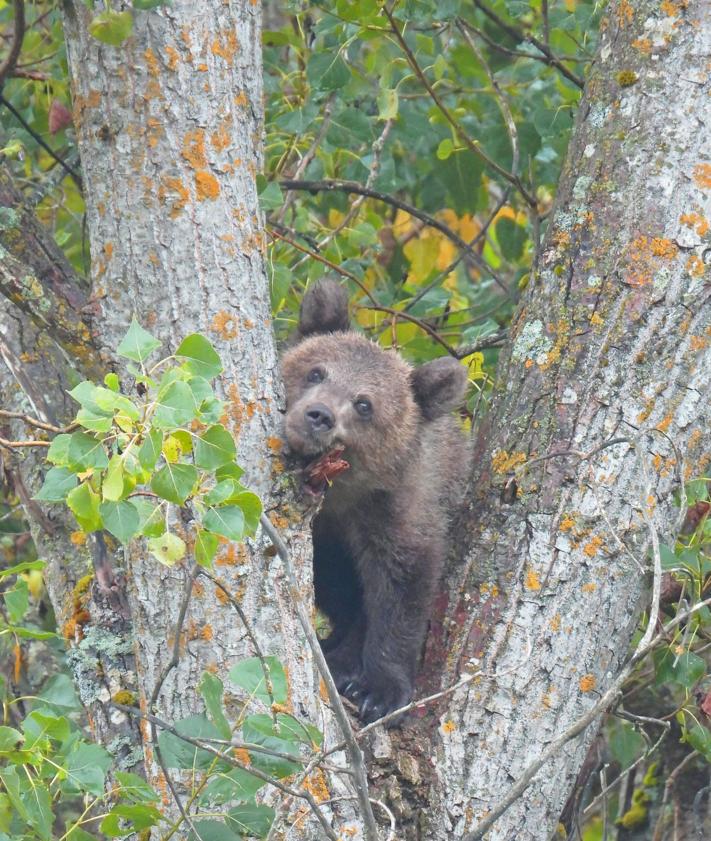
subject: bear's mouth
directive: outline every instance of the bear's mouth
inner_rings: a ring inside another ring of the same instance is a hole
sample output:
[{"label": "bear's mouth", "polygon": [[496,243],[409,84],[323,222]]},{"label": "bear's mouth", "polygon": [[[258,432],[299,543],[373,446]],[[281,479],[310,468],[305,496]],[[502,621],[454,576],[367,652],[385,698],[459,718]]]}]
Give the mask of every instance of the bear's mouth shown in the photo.
[{"label": "bear's mouth", "polygon": [[322,495],[335,477],[350,468],[349,462],[342,458],[345,448],[341,444],[327,451],[306,465],[304,469],[304,487],[307,492],[314,496]]}]

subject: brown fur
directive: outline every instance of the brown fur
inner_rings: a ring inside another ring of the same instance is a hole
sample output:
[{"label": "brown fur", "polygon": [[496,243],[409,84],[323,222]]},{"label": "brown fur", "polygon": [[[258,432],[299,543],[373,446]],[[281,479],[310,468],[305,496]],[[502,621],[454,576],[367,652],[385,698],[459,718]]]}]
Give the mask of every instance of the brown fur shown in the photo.
[{"label": "brown fur", "polygon": [[[314,522],[314,579],[317,604],[332,621],[333,634],[322,644],[339,690],[359,704],[362,719],[372,721],[411,701],[416,668],[448,543],[449,519],[462,491],[468,467],[468,447],[455,419],[448,413],[461,402],[466,384],[466,371],[455,359],[443,358],[413,370],[396,352],[383,350],[355,332],[340,329],[347,321],[347,305],[342,290],[334,282],[322,282],[306,294],[297,335],[301,341],[285,353],[282,365],[287,394],[286,436],[292,450],[310,462],[341,444],[350,469],[336,476],[325,492],[322,507]],[[372,411],[364,413],[359,401],[369,401]]]}]

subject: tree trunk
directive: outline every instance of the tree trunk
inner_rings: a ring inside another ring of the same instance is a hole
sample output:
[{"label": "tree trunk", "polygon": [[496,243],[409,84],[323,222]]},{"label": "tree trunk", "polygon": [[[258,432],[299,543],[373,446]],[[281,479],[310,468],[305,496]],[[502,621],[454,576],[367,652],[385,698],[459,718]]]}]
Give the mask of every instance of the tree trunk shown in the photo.
[{"label": "tree trunk", "polygon": [[[620,670],[649,592],[651,527],[662,542],[673,543],[679,513],[673,498],[682,481],[705,474],[711,456],[707,433],[711,412],[711,310],[709,306],[708,221],[711,217],[711,163],[708,152],[711,106],[707,61],[711,46],[711,10],[704,0],[669,5],[666,13],[652,0],[631,4],[621,0],[610,5],[593,71],[581,103],[553,217],[513,325],[512,339],[500,365],[496,398],[477,442],[478,465],[460,535],[460,563],[453,564],[441,638],[431,640],[428,663],[448,661],[446,682],[482,655],[485,674],[452,695],[432,742],[438,765],[429,795],[430,823],[423,837],[438,839],[469,836],[550,743],[590,709]],[[541,769],[526,792],[495,823],[487,839],[539,840],[551,836],[597,728],[594,724]]]},{"label": "tree trunk", "polygon": [[[111,356],[133,315],[171,350],[190,332],[204,332],[219,351],[225,369],[221,379],[229,427],[236,439],[245,483],[258,494],[289,546],[303,598],[310,603],[310,522],[291,501],[290,483],[284,481],[279,433],[281,397],[264,254],[265,238],[254,179],[261,166],[262,113],[260,8],[253,1],[199,3],[180,0],[151,13],[135,12],[133,35],[119,49],[99,42],[88,33],[91,12],[80,0],[65,3],[65,27],[92,256],[92,294],[89,313],[76,306],[71,313],[85,315],[69,338],[82,337],[79,369],[123,371]],[[203,708],[195,690],[204,669],[222,676],[239,660],[255,654],[250,633],[264,653],[278,656],[289,675],[289,708],[332,734],[330,710],[321,701],[318,676],[308,646],[291,644],[302,637],[291,588],[267,536],[220,549],[215,572],[249,619],[248,630],[212,581],[193,581],[190,565],[162,568],[136,540],[127,552],[111,552],[100,537],[77,549],[70,542],[70,527],[62,517],[52,538],[36,529],[41,555],[48,559],[51,597],[62,625],[71,620],[77,580],[86,573],[89,548],[98,573],[87,605],[90,619],[83,618],[82,639],[71,655],[82,700],[88,705],[96,739],[115,751],[121,766],[141,770],[165,793],[165,781],[155,759],[149,728],[128,727],[127,716],[106,704],[120,689],[136,693],[144,713],[155,687],[161,689],[152,711],[171,723]],[[60,401],[52,416],[65,422],[73,411],[63,393],[67,381],[45,370],[40,378],[49,401]],[[20,337],[11,318],[5,319],[19,355],[38,341],[35,330]],[[19,473],[32,493],[38,486],[37,459],[23,461]],[[344,819],[353,815],[353,804],[348,799],[330,808]],[[178,664],[170,667],[176,633],[180,633]],[[5,273],[3,292],[12,288],[12,275]],[[59,342],[58,327],[49,324],[51,338]],[[122,656],[108,664],[101,660],[118,651]],[[184,600],[188,609],[179,627],[177,623]],[[304,838],[314,831],[302,818]],[[37,307],[26,307],[37,321]],[[333,790],[347,793],[337,781]]]}]

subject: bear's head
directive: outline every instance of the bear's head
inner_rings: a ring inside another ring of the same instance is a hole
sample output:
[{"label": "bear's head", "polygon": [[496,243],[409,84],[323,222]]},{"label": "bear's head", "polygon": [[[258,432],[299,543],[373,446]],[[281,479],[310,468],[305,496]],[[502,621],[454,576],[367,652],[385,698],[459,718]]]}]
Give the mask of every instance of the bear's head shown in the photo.
[{"label": "bear's head", "polygon": [[393,487],[401,474],[403,463],[416,447],[423,426],[448,413],[461,403],[467,383],[466,369],[452,357],[441,358],[414,369],[394,351],[385,350],[349,328],[347,295],[344,289],[333,281],[322,281],[307,292],[302,303],[295,344],[283,356],[282,367],[287,399],[286,436],[292,451],[317,468],[306,471],[306,487],[316,494],[322,492],[331,480],[340,485],[364,484],[371,489]]}]

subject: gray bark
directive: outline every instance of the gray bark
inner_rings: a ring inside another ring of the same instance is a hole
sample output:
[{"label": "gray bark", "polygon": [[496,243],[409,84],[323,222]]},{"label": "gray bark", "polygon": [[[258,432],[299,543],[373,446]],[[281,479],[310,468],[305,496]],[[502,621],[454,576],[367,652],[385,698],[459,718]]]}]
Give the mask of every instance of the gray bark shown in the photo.
[{"label": "gray bark", "polygon": [[[708,223],[711,213],[711,163],[708,152],[711,104],[707,63],[711,48],[711,8],[698,0],[671,18],[651,1],[611,4],[603,30],[598,57],[581,103],[553,218],[514,324],[512,339],[499,370],[497,396],[478,443],[479,464],[462,530],[465,570],[453,568],[447,619],[456,621],[429,657],[449,655],[449,675],[467,669],[467,658],[481,656],[488,675],[457,691],[443,713],[434,746],[437,764],[430,802],[434,808],[428,838],[462,837],[473,830],[545,748],[593,705],[621,669],[642,609],[648,604],[650,519],[662,542],[672,543],[678,515],[673,499],[681,481],[703,475],[709,461],[711,309],[709,305]],[[530,788],[496,823],[486,838],[538,841],[551,836],[597,727],[591,726],[539,772]],[[494,621],[484,646],[477,625],[483,614]],[[583,459],[578,458],[619,437],[625,440]],[[491,580],[496,576],[504,597],[495,596]],[[490,581],[477,597],[477,581]],[[479,614],[468,605],[480,600]]]}]

